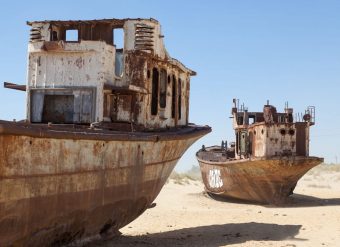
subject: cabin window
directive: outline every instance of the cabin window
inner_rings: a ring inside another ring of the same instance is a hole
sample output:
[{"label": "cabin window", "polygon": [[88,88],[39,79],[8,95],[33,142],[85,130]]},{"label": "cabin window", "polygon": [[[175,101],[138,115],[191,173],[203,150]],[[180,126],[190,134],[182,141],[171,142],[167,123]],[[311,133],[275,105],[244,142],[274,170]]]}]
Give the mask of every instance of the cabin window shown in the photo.
[{"label": "cabin window", "polygon": [[113,30],[113,43],[116,47],[116,49],[123,49],[124,47],[124,29],[122,28],[116,28],[114,29]]},{"label": "cabin window", "polygon": [[177,81],[175,76],[173,74],[172,83],[172,118],[175,118],[176,112],[176,93],[177,89],[176,87]]},{"label": "cabin window", "polygon": [[[66,30],[56,26],[52,25],[51,24],[50,31],[50,40],[53,41],[58,41],[62,39],[63,39],[63,35],[65,38],[66,33],[68,29]],[[69,29],[70,31],[73,29]]]},{"label": "cabin window", "polygon": [[249,146],[248,139],[248,134],[246,132],[242,131],[240,137],[241,135],[241,137],[239,141],[239,146],[240,154],[243,155],[247,154],[248,150],[248,144]]},{"label": "cabin window", "polygon": [[159,77],[159,73],[157,69],[155,68],[153,68],[152,79],[152,92],[151,109],[151,114],[153,115],[157,115],[158,109],[158,93]]},{"label": "cabin window", "polygon": [[178,119],[181,119],[181,107],[182,99],[181,101],[182,97],[182,82],[180,78],[178,80]]},{"label": "cabin window", "polygon": [[253,152],[253,132],[250,131],[249,134],[248,139],[249,137],[248,141],[249,145],[248,151],[251,156]]},{"label": "cabin window", "polygon": [[52,36],[51,40],[54,41],[58,41],[59,40],[58,37],[58,32],[56,31],[52,31]]},{"label": "cabin window", "polygon": [[160,106],[161,108],[165,108],[166,106],[166,93],[167,85],[167,73],[165,69],[161,69],[160,74]]},{"label": "cabin window", "polygon": [[237,119],[237,124],[239,125],[243,125],[244,120],[243,122],[243,116],[239,116]]},{"label": "cabin window", "polygon": [[293,136],[295,133],[294,129],[290,129],[289,131],[289,135]]},{"label": "cabin window", "polygon": [[115,74],[117,77],[121,77],[123,76],[124,66],[124,58],[123,54],[124,42],[124,29],[122,28],[115,28],[117,29],[113,29],[113,44],[114,44],[116,48],[115,59]]},{"label": "cabin window", "polygon": [[77,89],[49,90],[39,89],[37,90],[30,90],[30,116],[31,122],[39,123],[41,122],[46,123],[50,122],[58,124],[63,123],[84,123],[88,124],[94,121],[94,99],[95,89]]},{"label": "cabin window", "polygon": [[249,121],[249,125],[256,123],[255,122],[255,116],[249,116],[248,121]]},{"label": "cabin window", "polygon": [[285,135],[286,134],[286,130],[285,129],[281,129],[280,131],[281,135]]},{"label": "cabin window", "polygon": [[236,139],[235,137],[236,141],[236,153],[239,154],[239,132],[236,132]]},{"label": "cabin window", "polygon": [[79,33],[77,29],[68,29],[70,30],[66,30],[66,36],[65,41],[70,42],[77,42],[78,40],[78,33]]},{"label": "cabin window", "polygon": [[44,103],[42,117],[42,122],[45,123],[49,122],[56,123],[73,123],[74,105],[74,96],[72,95],[45,95],[44,98]]}]

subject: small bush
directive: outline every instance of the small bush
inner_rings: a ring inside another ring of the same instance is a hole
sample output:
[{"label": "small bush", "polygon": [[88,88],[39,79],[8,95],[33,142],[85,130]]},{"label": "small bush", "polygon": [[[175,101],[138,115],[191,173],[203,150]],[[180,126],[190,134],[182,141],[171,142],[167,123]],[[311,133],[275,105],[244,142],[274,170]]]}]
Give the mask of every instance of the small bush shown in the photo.
[{"label": "small bush", "polygon": [[178,173],[180,172],[173,171],[170,176],[169,179],[173,180],[175,184],[181,184],[179,185],[189,184],[194,181],[202,181],[199,167],[195,166],[193,166],[189,171],[182,173]]}]

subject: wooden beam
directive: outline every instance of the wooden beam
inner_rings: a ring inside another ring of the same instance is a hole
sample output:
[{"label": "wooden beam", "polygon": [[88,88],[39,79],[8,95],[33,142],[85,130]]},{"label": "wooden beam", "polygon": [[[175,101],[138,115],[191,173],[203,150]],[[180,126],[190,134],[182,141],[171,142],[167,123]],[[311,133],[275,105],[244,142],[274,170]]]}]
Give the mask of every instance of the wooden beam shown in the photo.
[{"label": "wooden beam", "polygon": [[4,88],[13,89],[22,91],[26,91],[26,85],[20,85],[8,82],[4,82]]}]

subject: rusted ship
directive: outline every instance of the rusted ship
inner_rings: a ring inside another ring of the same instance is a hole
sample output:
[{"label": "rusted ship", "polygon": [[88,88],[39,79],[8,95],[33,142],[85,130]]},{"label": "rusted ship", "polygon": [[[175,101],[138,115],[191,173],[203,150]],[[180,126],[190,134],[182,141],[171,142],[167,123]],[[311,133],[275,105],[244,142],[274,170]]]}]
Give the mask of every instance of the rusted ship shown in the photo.
[{"label": "rusted ship", "polygon": [[[199,138],[212,130],[207,126],[198,126],[188,123],[190,78],[196,73],[169,56],[164,46],[159,22],[153,19],[103,19],[76,21],[41,21],[27,22],[31,28],[28,49],[28,77],[26,86],[6,82],[4,87],[25,91],[27,99],[27,119],[23,121],[0,121],[0,246],[38,246],[59,245],[97,234],[105,235],[114,233],[144,212],[157,196],[177,162],[187,148]],[[119,48],[117,40],[120,34],[123,42]]]},{"label": "rusted ship", "polygon": [[218,197],[234,198],[263,203],[276,204],[284,202],[293,191],[299,179],[309,170],[315,166],[323,162],[323,158],[313,157],[309,156],[309,127],[315,124],[315,107],[308,107],[304,114],[297,114],[293,117],[293,109],[288,107],[288,102],[283,113],[277,112],[276,108],[268,103],[263,107],[263,112],[250,112],[243,106],[239,107],[238,100],[234,100],[234,106],[232,109],[233,127],[235,131],[236,138],[236,142],[232,142],[227,145],[227,141],[222,141],[221,146],[203,147],[196,154],[200,167],[206,191],[213,196]]}]

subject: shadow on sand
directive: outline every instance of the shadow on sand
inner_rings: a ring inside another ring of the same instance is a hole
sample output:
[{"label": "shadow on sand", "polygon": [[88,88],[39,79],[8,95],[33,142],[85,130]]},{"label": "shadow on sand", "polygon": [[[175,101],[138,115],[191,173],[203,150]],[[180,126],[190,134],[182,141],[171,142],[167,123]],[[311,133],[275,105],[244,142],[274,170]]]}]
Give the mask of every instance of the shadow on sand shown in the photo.
[{"label": "shadow on sand", "polygon": [[288,199],[286,204],[279,206],[286,207],[309,207],[328,206],[336,206],[340,205],[340,198],[326,198],[328,199],[310,196],[299,194],[292,194]]},{"label": "shadow on sand", "polygon": [[299,194],[294,194],[288,197],[286,201],[282,203],[278,204],[264,204],[256,202],[240,200],[241,199],[228,198],[210,194],[203,192],[203,196],[207,197],[214,200],[224,202],[231,203],[246,204],[253,205],[257,205],[265,207],[281,207],[285,208],[306,207],[332,206],[335,206],[340,205],[340,198],[326,198],[328,199],[310,196]]},{"label": "shadow on sand", "polygon": [[82,246],[91,247],[131,246],[207,246],[212,247],[231,244],[244,243],[248,241],[277,241],[288,240],[303,241],[306,239],[299,239],[294,237],[300,232],[301,225],[282,225],[251,222],[249,223],[241,223],[203,226],[176,230],[166,232],[149,234],[137,236],[121,236],[108,241],[97,240]]}]

